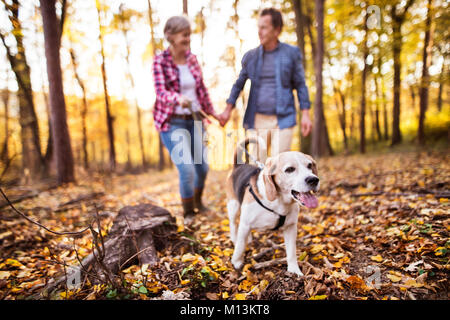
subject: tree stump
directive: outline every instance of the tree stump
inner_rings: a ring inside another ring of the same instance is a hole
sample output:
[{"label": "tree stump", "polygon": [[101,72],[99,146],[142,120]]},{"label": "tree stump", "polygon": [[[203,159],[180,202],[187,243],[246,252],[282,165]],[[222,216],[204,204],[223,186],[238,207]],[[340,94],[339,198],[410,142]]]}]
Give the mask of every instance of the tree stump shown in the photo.
[{"label": "tree stump", "polygon": [[[104,257],[96,250],[81,261],[81,266],[75,266],[68,269],[67,274],[47,286],[45,291],[49,292],[66,280],[69,287],[80,285],[81,275],[87,273],[90,275],[94,274],[104,279],[116,274],[123,268],[136,263],[154,265],[158,263],[157,251],[163,250],[169,242],[168,238],[171,233],[176,230],[175,219],[167,210],[161,207],[150,204],[141,204],[134,206],[127,206],[121,209],[116,217],[104,243],[103,249]],[[93,283],[97,282],[96,279],[90,279]]]},{"label": "tree stump", "polygon": [[114,219],[112,227],[108,235],[108,239],[105,243],[105,255],[103,263],[112,273],[116,274],[120,268],[129,265],[137,260],[142,264],[154,265],[158,263],[157,252],[164,249],[169,234],[176,229],[175,220],[166,209],[150,204],[142,204],[135,206],[126,206],[119,211],[118,216]]}]

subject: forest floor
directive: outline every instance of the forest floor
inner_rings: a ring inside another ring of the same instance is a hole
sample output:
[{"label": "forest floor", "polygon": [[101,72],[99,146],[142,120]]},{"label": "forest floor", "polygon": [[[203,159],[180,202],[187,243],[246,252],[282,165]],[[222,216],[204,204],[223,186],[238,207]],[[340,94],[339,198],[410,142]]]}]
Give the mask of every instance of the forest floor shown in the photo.
[{"label": "forest floor", "polygon": [[[77,184],[40,191],[32,188],[9,187],[6,192],[11,199],[28,192],[36,192],[37,196],[19,202],[15,206],[35,220],[54,230],[78,230],[86,226],[97,206],[100,213],[103,234],[107,233],[117,212],[124,206],[151,202],[164,207],[177,217],[178,230],[174,235],[178,240],[159,253],[160,263],[155,267],[132,265],[121,271],[122,287],[119,291],[107,285],[84,281],[81,288],[69,290],[63,286],[46,298],[57,299],[152,299],[156,298],[225,299],[449,299],[450,213],[449,207],[450,187],[450,155],[446,152],[400,152],[325,158],[318,162],[321,189],[319,193],[319,207],[313,210],[302,208],[299,215],[297,250],[299,264],[305,276],[299,277],[286,272],[284,244],[281,232],[253,232],[253,241],[247,246],[245,266],[241,272],[235,271],[230,262],[233,247],[230,240],[224,183],[227,171],[210,171],[206,182],[205,203],[212,211],[207,214],[197,215],[190,228],[183,228],[176,170],[152,171],[137,175],[108,176],[97,174],[79,174]],[[64,264],[78,265],[77,253],[81,259],[92,251],[91,233],[75,238],[52,235],[21,218],[5,205],[0,213],[0,299],[23,299],[40,298],[39,293],[51,279],[64,275]]]}]

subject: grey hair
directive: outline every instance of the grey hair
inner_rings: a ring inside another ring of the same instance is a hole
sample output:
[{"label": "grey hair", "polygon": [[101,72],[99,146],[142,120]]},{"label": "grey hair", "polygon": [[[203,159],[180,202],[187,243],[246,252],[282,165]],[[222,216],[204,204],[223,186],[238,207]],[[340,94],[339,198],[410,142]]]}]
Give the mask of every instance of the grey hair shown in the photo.
[{"label": "grey hair", "polygon": [[191,28],[189,20],[184,16],[174,16],[170,18],[169,18],[166,23],[164,27],[164,35],[166,39],[170,42],[169,36],[185,30],[188,29],[190,30]]}]

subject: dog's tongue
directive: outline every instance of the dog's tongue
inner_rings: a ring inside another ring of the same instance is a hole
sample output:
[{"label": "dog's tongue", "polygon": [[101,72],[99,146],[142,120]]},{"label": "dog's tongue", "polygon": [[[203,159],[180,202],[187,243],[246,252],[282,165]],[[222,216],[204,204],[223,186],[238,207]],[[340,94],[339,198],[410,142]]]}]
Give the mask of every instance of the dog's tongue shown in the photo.
[{"label": "dog's tongue", "polygon": [[300,193],[300,199],[303,204],[308,208],[316,208],[318,205],[318,200],[316,196],[311,193]]}]

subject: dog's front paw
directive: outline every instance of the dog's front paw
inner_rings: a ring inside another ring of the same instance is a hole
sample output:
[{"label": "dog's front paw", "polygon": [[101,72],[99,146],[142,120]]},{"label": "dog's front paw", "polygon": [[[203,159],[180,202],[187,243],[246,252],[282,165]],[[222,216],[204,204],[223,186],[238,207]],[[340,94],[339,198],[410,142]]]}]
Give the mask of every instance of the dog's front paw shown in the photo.
[{"label": "dog's front paw", "polygon": [[232,264],[236,270],[240,270],[242,269],[244,264],[243,260],[233,259],[231,260]]},{"label": "dog's front paw", "polygon": [[305,274],[303,274],[298,266],[299,265],[289,265],[287,271],[291,273],[295,274],[299,276],[303,276]]}]

